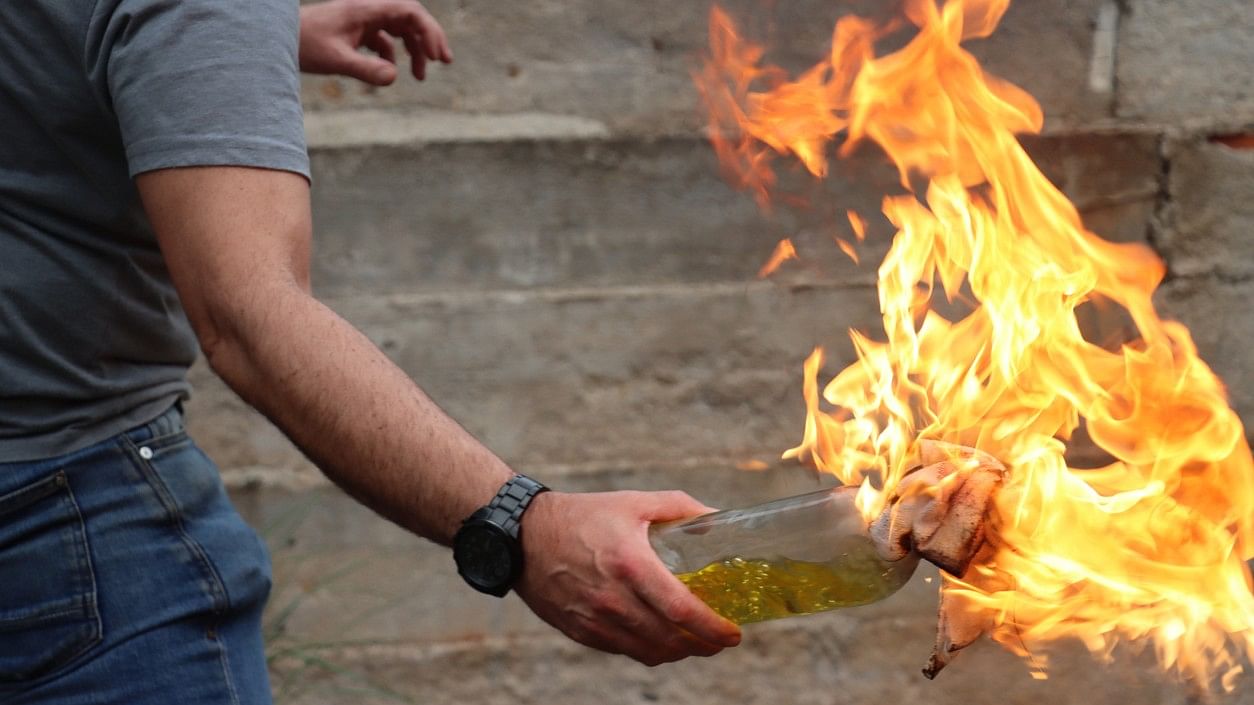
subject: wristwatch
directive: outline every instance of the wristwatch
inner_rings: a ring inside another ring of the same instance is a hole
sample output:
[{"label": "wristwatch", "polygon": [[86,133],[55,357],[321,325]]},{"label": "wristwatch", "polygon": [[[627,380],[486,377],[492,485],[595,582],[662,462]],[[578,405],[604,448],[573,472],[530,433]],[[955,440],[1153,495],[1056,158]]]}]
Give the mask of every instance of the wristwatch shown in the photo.
[{"label": "wristwatch", "polygon": [[536,495],[549,490],[543,484],[523,475],[516,475],[503,485],[489,504],[477,510],[465,520],[453,540],[454,559],[459,573],[472,588],[487,594],[503,598],[523,572],[523,556],[520,537],[520,520]]}]

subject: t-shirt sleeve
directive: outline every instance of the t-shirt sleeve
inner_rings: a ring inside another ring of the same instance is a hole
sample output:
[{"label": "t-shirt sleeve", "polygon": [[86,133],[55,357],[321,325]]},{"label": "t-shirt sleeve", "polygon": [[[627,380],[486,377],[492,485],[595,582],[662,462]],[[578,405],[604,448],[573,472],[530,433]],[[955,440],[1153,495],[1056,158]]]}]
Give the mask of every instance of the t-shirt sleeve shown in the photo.
[{"label": "t-shirt sleeve", "polygon": [[299,87],[298,51],[299,9],[297,0],[115,0],[108,16],[95,18],[107,23],[99,48],[108,98],[119,125],[131,176],[162,168],[194,166],[248,166],[287,170],[309,177],[309,162],[305,142]]}]

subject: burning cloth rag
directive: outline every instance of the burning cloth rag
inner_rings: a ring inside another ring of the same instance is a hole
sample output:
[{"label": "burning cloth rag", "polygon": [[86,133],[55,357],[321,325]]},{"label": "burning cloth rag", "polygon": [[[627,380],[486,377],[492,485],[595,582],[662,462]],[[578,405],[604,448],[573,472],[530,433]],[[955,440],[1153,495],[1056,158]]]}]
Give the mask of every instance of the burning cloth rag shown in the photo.
[{"label": "burning cloth rag", "polygon": [[[927,440],[919,443],[921,466],[903,477],[886,508],[869,529],[880,555],[888,560],[899,560],[913,551],[953,576],[962,577],[978,552],[985,547],[985,521],[987,506],[1003,479],[1006,468],[989,454],[970,448]],[[942,590],[939,612],[937,642],[924,674],[931,679],[963,648],[971,644],[985,631],[983,623],[973,615],[954,604],[947,604]]]}]

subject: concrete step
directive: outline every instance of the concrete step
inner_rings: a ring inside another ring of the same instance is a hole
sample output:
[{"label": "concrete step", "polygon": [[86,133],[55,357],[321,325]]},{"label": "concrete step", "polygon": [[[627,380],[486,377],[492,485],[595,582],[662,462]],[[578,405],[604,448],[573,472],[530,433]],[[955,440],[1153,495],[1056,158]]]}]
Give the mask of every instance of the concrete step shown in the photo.
[{"label": "concrete step", "polygon": [[[1062,648],[1052,663],[1049,680],[1033,680],[1024,664],[993,644],[980,643],[970,648],[934,682],[921,676],[919,655],[931,640],[921,616],[917,624],[891,615],[857,622],[846,616],[819,616],[752,628],[742,646],[708,659],[695,659],[650,669],[552,637],[489,640],[472,644],[404,646],[376,645],[322,655],[330,663],[323,669],[301,670],[293,664],[275,669],[274,684],[290,686],[294,705],[391,705],[398,702],[455,705],[471,702],[483,705],[585,705],[596,702],[605,705],[721,705],[729,702],[750,705],[830,705],[834,703],[931,703],[935,705],[1000,705],[1004,703],[1083,703],[1087,705],[1187,705],[1187,688],[1158,674],[1146,658],[1119,657],[1102,663],[1073,645]],[[331,676],[331,667],[345,671]]]},{"label": "concrete step", "polygon": [[[457,59],[451,67],[434,67],[423,84],[407,77],[383,91],[348,80],[306,76],[302,96],[311,110],[420,106],[467,113],[537,113],[583,117],[600,123],[612,132],[653,133],[692,132],[705,122],[689,74],[708,42],[708,3],[610,0],[544,0],[522,4],[484,0],[430,0],[426,4],[447,30]],[[1114,93],[1094,91],[1091,82],[1095,19],[1106,0],[1037,0],[1013,3],[996,35],[970,44],[989,71],[1025,87],[1042,102],[1051,121],[1061,125],[1087,124],[1109,115]],[[897,5],[873,0],[800,0],[767,4],[752,0],[722,1],[751,36],[769,40],[772,60],[794,70],[808,67],[826,55],[835,19],[848,13],[886,17]],[[1098,75],[1113,70],[1113,64],[1098,64]],[[1113,76],[1103,76],[1107,86],[1114,86]]]},{"label": "concrete step", "polygon": [[[869,147],[838,163],[830,180],[822,185],[799,175],[787,181],[806,206],[779,205],[768,217],[746,196],[725,185],[711,147],[700,138],[612,139],[598,137],[556,138],[532,125],[501,119],[447,131],[437,142],[414,142],[404,114],[368,119],[359,133],[345,123],[314,120],[311,131],[324,140],[314,149],[315,287],[322,296],[430,291],[634,285],[751,280],[781,238],[793,237],[802,260],[785,265],[777,275],[785,280],[871,283],[893,232],[879,213],[884,194],[901,192],[896,173],[877,150]],[[1091,228],[1114,240],[1144,240],[1162,180],[1161,139],[1151,132],[1098,132],[1054,135],[1024,140],[1044,171],[1082,207]],[[863,266],[856,266],[834,243],[835,236],[854,241],[845,211],[858,211],[869,223],[868,241],[857,246]]]},{"label": "concrete step", "polygon": [[[270,652],[278,657],[275,685],[305,693],[288,701],[306,703],[374,702],[387,689],[422,702],[512,702],[585,703],[594,696],[608,703],[672,702],[829,703],[838,688],[843,702],[906,702],[925,697],[933,703],[993,703],[992,694],[1013,693],[1015,702],[1034,702],[1081,688],[1092,703],[1182,703],[1182,694],[1150,676],[1146,660],[1120,658],[1103,665],[1070,643],[1050,662],[1051,681],[1033,681],[1025,664],[989,642],[973,647],[933,684],[918,674],[930,651],[935,629],[937,570],[925,564],[902,591],[879,604],[747,627],[743,646],[707,660],[694,660],[650,670],[622,658],[599,654],[569,642],[536,618],[515,595],[500,601],[468,590],[455,573],[449,552],[392,527],[335,491],[291,492],[271,489],[236,492],[237,504],[271,543],[276,579],[268,620]],[[732,506],[811,490],[829,483],[797,467],[752,474],[723,467],[658,468],[630,469],[602,477],[571,475],[551,479],[568,490],[681,488],[716,506]],[[352,685],[354,700],[335,689]],[[348,673],[324,670],[327,663]],[[509,682],[508,694],[494,692]],[[316,666],[303,669],[311,655]]]},{"label": "concrete step", "polygon": [[[395,702],[582,705],[593,702],[620,705],[660,702],[693,705],[722,703],[824,705],[832,703],[927,702],[939,705],[993,705],[997,703],[1075,702],[1075,692],[1092,705],[1112,704],[1181,705],[1189,701],[1185,689],[1156,674],[1146,653],[1134,658],[1122,651],[1103,663],[1070,642],[1049,653],[1049,680],[1033,680],[1028,665],[992,642],[982,641],[968,649],[934,682],[919,674],[935,640],[937,571],[925,564],[905,588],[883,602],[862,607],[747,626],[741,646],[708,659],[693,659],[652,669],[575,644],[529,615],[515,596],[496,601],[461,586],[446,563],[437,568],[444,577],[415,579],[402,573],[416,565],[401,551],[379,556],[375,573],[361,566],[364,590],[401,594],[365,620],[387,626],[370,632],[338,595],[321,604],[315,597],[297,607],[291,630],[270,640],[274,684],[285,702],[319,705]],[[464,628],[456,638],[443,638],[440,629],[431,629],[432,617],[446,628]],[[316,624],[299,623],[304,608],[317,612]]]}]

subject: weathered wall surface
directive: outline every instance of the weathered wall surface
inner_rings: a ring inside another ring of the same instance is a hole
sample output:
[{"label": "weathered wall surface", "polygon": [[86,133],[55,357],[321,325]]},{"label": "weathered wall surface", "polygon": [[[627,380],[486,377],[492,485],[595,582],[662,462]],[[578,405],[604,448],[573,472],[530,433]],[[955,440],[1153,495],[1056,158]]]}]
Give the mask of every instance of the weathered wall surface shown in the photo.
[{"label": "weathered wall surface", "polygon": [[[762,216],[748,198],[723,185],[711,151],[699,135],[701,119],[687,73],[705,43],[706,2],[432,0],[428,5],[450,32],[458,63],[387,90],[366,89],[337,78],[308,77],[304,87],[315,174],[315,286],[328,303],[359,326],[458,419],[512,463],[557,487],[577,490],[681,488],[714,505],[742,504],[812,489],[824,480],[772,460],[801,433],[800,362],[815,344],[828,345],[834,369],[850,360],[844,330],[876,327],[874,266],[855,267],[826,242],[846,207],[871,215],[896,178],[873,153],[858,153],[819,194],[832,209]],[[934,684],[917,675],[930,647],[934,599],[923,573],[902,593],[881,605],[748,629],[745,646],[712,659],[651,670],[566,643],[515,600],[495,601],[462,588],[447,553],[383,523],[329,487],[286,441],[200,368],[190,415],[194,433],[221,465],[243,511],[272,541],[278,580],[272,623],[286,700],[313,703],[388,702],[386,689],[424,703],[813,703],[930,700],[937,702],[1179,703],[1188,695],[1147,676],[1144,663],[1125,658],[1104,666],[1075,650],[1064,650],[1046,682],[1033,681],[1022,663],[992,645],[971,650]],[[1254,3],[1240,0],[1065,0],[1017,0],[998,35],[972,45],[989,70],[1023,86],[1040,99],[1047,115],[1046,135],[1026,141],[1048,175],[1078,203],[1090,228],[1113,239],[1146,242],[1166,258],[1171,273],[1159,300],[1164,310],[1186,322],[1250,427],[1254,417],[1254,153],[1231,136],[1254,132]],[[768,28],[779,61],[801,67],[821,53],[836,16],[876,10],[885,3],[814,0],[780,3],[770,22],[755,0],[738,0],[730,9]],[[753,276],[780,236],[795,236],[804,259],[763,284]],[[874,220],[862,261],[876,263],[887,247],[887,223]],[[295,666],[324,658],[352,672],[332,679],[327,668]],[[734,469],[749,458],[776,465],[754,474]]]}]

